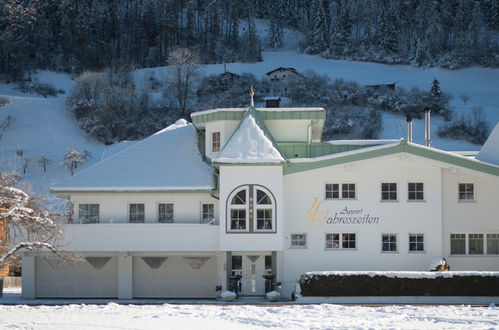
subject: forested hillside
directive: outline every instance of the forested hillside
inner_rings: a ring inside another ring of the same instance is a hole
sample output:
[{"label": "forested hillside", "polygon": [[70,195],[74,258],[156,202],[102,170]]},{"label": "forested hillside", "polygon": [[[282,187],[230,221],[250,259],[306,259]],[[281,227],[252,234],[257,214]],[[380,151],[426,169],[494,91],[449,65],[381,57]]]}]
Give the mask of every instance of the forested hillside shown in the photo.
[{"label": "forested hillside", "polygon": [[[333,58],[342,58],[390,63],[409,63],[419,66],[441,66],[455,68],[473,65],[498,66],[499,60],[498,32],[499,28],[499,6],[497,0],[307,0],[64,0],[2,0],[0,4],[0,76],[7,80],[20,80],[25,72],[40,68],[78,73],[87,70],[99,70],[110,67],[151,67],[165,65],[170,52],[179,47],[186,47],[197,53],[203,63],[240,62],[252,62],[261,60],[261,47],[279,48],[282,43],[282,29],[288,27],[303,32],[307,37],[302,46],[303,51]],[[264,45],[255,32],[255,21],[258,17],[271,21],[269,42]]]}]

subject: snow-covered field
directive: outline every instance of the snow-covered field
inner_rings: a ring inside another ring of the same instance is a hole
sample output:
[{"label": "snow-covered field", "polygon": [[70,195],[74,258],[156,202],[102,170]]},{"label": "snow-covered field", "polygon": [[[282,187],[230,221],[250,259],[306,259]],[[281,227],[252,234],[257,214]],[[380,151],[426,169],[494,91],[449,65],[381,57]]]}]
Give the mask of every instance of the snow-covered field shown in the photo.
[{"label": "snow-covered field", "polygon": [[5,329],[154,329],[259,329],[267,328],[300,329],[379,329],[383,328],[400,329],[493,329],[499,327],[499,308],[493,307],[447,306],[382,306],[372,307],[325,304],[315,305],[284,305],[280,306],[264,305],[176,305],[172,304],[154,305],[121,305],[114,303],[103,305],[87,305],[29,306],[24,305],[10,306],[0,306],[0,328]]}]

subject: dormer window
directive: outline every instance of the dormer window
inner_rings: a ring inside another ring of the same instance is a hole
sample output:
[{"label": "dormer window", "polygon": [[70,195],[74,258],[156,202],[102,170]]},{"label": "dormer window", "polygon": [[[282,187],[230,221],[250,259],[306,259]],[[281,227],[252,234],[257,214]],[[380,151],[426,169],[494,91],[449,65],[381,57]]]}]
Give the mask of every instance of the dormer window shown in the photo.
[{"label": "dormer window", "polygon": [[220,151],[221,143],[221,138],[220,132],[213,132],[212,135],[212,152],[218,152]]},{"label": "dormer window", "polygon": [[259,185],[245,185],[232,192],[228,199],[227,220],[227,232],[275,232],[275,202],[271,192]]}]

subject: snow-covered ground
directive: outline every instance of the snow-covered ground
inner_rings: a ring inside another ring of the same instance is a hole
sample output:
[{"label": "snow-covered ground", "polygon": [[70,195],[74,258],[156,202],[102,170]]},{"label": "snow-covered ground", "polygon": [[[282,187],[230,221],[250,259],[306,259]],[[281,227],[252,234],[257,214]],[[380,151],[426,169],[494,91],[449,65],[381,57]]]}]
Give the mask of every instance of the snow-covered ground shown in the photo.
[{"label": "snow-covered ground", "polygon": [[51,306],[30,306],[22,305],[10,306],[0,305],[0,328],[5,329],[19,328],[24,329],[204,329],[262,329],[266,328],[287,329],[379,329],[383,328],[402,329],[491,329],[499,327],[499,307],[443,306],[380,306],[374,307],[325,304],[305,305],[284,305],[280,306],[264,305],[199,305],[177,304],[147,305],[122,305],[113,303],[102,305],[92,305],[78,304]]},{"label": "snow-covered ground", "polygon": [[[91,150],[93,157],[80,167],[77,171],[128,146],[134,142],[126,142],[107,146],[88,136],[79,128],[78,124],[64,106],[68,91],[72,88],[73,82],[69,75],[42,71],[38,75],[38,81],[51,83],[57,88],[65,90],[66,94],[45,98],[38,95],[21,93],[12,85],[0,84],[0,96],[6,95],[11,97],[12,103],[0,107],[0,122],[9,115],[13,117],[12,123],[0,140],[0,169],[20,168],[20,158],[15,156],[17,150],[22,149],[25,154],[34,159],[23,180],[30,182],[35,191],[52,198],[48,191],[49,186],[61,181],[69,176],[69,171],[61,166],[64,154],[71,148]],[[439,79],[443,91],[453,94],[456,113],[463,113],[478,105],[483,106],[492,128],[499,119],[499,69],[471,68],[453,71],[438,68],[424,69],[401,65],[388,65],[372,63],[329,60],[320,57],[298,53],[292,50],[263,52],[263,62],[255,63],[235,63],[227,64],[227,70],[237,73],[250,72],[261,78],[265,73],[279,66],[294,67],[301,72],[312,70],[330,77],[356,81],[362,84],[373,84],[397,82],[398,86],[408,88],[417,87],[428,90],[434,77]],[[437,129],[444,121],[435,115],[432,119],[432,146],[448,150],[478,150],[480,146],[464,142],[438,138],[435,133]],[[383,117],[384,129],[380,138],[389,139],[406,137],[406,125],[404,117],[384,112]],[[159,67],[152,69],[142,69],[135,72],[136,82],[144,82],[144,76],[152,72],[158,77],[163,77],[168,67]],[[423,144],[423,120],[415,120],[413,132],[415,142]],[[207,74],[224,72],[224,64],[202,65],[202,72]],[[36,163],[42,153],[53,160],[46,174]],[[463,93],[469,95],[470,99],[466,107],[458,96]],[[284,32],[291,35],[286,38],[296,43],[300,38],[292,38],[290,30]],[[256,24],[259,30],[266,27],[261,24]]]}]

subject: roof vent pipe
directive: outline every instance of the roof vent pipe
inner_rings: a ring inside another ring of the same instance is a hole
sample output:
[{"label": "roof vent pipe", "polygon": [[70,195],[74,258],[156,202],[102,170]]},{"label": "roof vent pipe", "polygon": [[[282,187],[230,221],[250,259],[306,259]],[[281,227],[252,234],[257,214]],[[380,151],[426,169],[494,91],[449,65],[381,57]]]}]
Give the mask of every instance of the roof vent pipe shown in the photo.
[{"label": "roof vent pipe", "polygon": [[407,123],[407,140],[408,142],[412,142],[412,117],[408,116],[406,117]]},{"label": "roof vent pipe", "polygon": [[430,132],[430,116],[431,110],[430,108],[426,108],[425,111],[425,146],[429,147],[431,143]]}]

